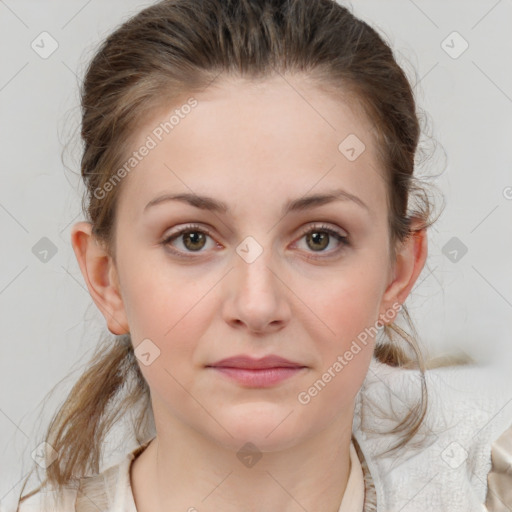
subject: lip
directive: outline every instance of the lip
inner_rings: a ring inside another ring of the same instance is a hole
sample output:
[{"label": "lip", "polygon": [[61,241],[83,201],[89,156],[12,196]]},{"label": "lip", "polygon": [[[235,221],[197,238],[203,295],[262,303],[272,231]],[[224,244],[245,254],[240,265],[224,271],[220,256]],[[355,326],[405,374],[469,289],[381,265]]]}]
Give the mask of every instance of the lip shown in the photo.
[{"label": "lip", "polygon": [[303,371],[307,367],[296,362],[275,355],[271,355],[259,359],[255,359],[249,356],[238,356],[224,359],[206,367],[217,371],[224,376],[244,386],[262,388],[273,386]]},{"label": "lip", "polygon": [[242,355],[232,357],[223,359],[207,366],[208,367],[216,367],[233,368],[255,370],[278,368],[303,368],[306,366],[296,362],[292,361],[276,355],[270,355],[257,359],[250,356]]}]

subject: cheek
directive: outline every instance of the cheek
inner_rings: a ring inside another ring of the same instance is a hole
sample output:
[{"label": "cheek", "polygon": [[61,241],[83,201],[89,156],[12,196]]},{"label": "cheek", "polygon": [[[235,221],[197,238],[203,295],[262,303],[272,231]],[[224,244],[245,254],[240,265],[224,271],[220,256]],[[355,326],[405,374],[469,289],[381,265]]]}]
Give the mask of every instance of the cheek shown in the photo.
[{"label": "cheek", "polygon": [[349,399],[356,394],[365,377],[372,357],[376,334],[379,328],[379,309],[383,285],[382,269],[375,266],[371,269],[362,269],[348,268],[335,279],[331,280],[322,287],[318,285],[309,291],[307,305],[320,318],[309,322],[309,337],[313,340],[315,348],[320,358],[317,378],[320,377],[320,389],[325,383],[325,390],[322,391],[323,397],[318,400],[322,402],[332,400],[337,401]]},{"label": "cheek", "polygon": [[140,370],[153,392],[178,414],[179,407],[175,410],[173,404],[186,403],[190,400],[186,390],[192,389],[194,383],[192,367],[196,364],[197,341],[211,322],[209,303],[204,297],[207,290],[177,276],[160,279],[154,276],[161,275],[155,270],[138,274],[137,279],[132,279],[127,289],[127,297],[126,306],[132,341],[137,355],[137,345],[146,339],[151,340],[159,350],[154,349],[158,355],[151,364],[146,365],[139,359]]},{"label": "cheek", "polygon": [[331,345],[337,345],[339,349],[366,328],[375,324],[378,319],[379,311],[384,285],[384,268],[375,266],[368,268],[358,268],[354,266],[348,266],[326,280],[318,281],[312,285],[308,283],[300,293],[302,297],[307,297],[306,304],[319,318],[323,327],[321,339],[329,340]]},{"label": "cheek", "polygon": [[367,374],[374,350],[379,298],[374,286],[363,284],[360,279],[355,283],[344,283],[332,290],[328,297],[324,297],[311,306],[322,313],[323,323],[310,332],[319,363],[297,395],[297,401],[310,415],[322,417],[327,424],[340,414],[347,414]]},{"label": "cheek", "polygon": [[[146,368],[147,373],[157,372],[156,367],[167,370],[180,379],[180,382],[187,379],[190,367],[201,363],[196,350],[198,343],[213,322],[216,314],[218,315],[219,301],[215,301],[213,291],[218,280],[218,275],[208,275],[191,277],[189,272],[148,262],[145,266],[133,267],[137,269],[125,282],[123,298],[133,343],[135,347],[143,340],[148,338],[154,342],[160,351],[156,366]],[[162,378],[169,378],[168,374]]]},{"label": "cheek", "polygon": [[319,306],[336,339],[346,340],[356,336],[365,328],[375,323],[378,318],[378,314],[380,301],[380,295],[377,289],[369,283],[366,283],[361,280],[354,282],[344,282],[325,298],[323,298]]},{"label": "cheek", "polygon": [[136,240],[124,240],[125,248],[122,259],[118,262],[122,285],[123,297],[123,302],[133,340],[135,344],[146,338],[162,340],[180,325],[179,319],[186,316],[187,312],[198,302],[203,291],[197,280],[188,278],[188,274],[175,265],[171,265],[166,259],[163,248],[159,247],[149,249],[140,247]]}]

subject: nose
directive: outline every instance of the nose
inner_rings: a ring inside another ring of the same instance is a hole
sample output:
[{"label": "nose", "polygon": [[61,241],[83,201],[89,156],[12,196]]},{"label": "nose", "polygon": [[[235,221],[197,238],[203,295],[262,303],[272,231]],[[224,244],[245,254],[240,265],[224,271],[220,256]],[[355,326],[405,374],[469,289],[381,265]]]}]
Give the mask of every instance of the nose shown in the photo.
[{"label": "nose", "polygon": [[225,297],[223,301],[223,318],[233,327],[239,329],[245,329],[251,333],[262,334],[276,332],[289,323],[291,315],[291,309],[289,301],[291,292],[283,278],[272,259],[271,250],[264,250],[254,261],[249,262],[236,254],[234,258],[234,268],[228,275],[224,283]]}]

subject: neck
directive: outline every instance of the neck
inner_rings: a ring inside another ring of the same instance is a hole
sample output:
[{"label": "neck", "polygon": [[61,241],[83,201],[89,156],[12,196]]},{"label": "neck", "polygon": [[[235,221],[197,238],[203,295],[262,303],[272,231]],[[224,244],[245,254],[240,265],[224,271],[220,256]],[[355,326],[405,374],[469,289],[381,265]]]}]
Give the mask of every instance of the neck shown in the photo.
[{"label": "neck", "polygon": [[191,512],[238,511],[265,512],[272,509],[284,512],[302,512],[306,510],[321,510],[327,512],[338,512],[344,494],[350,471],[350,451],[352,415],[334,418],[325,430],[299,443],[290,442],[289,446],[279,450],[250,452],[223,446],[175,419],[170,422],[166,417],[165,426],[159,429],[156,422],[158,435],[134,462],[131,469],[132,488],[138,512],[163,512],[167,510],[181,510]]}]

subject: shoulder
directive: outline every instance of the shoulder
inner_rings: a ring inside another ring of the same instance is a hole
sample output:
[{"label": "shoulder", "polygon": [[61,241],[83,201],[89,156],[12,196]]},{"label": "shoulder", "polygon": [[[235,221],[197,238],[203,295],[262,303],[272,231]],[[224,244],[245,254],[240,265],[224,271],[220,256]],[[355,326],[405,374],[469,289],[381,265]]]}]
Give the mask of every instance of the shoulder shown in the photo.
[{"label": "shoulder", "polygon": [[[65,487],[60,493],[53,489],[43,489],[32,495],[19,504],[18,512],[96,512],[100,511],[107,512],[114,510],[135,510],[130,485],[129,467],[132,461],[149,443],[149,441],[125,455],[120,462],[112,465],[97,474],[80,478],[74,486]],[[0,504],[0,512],[16,512],[16,505],[12,508],[6,508]]]},{"label": "shoulder", "polygon": [[487,488],[487,475],[491,468],[490,445],[512,422],[512,397],[503,377],[495,375],[495,368],[474,365],[440,368],[425,371],[425,380],[427,411],[420,429],[404,448],[388,457],[380,455],[399,440],[399,435],[391,431],[422,398],[422,378],[419,370],[407,370],[372,361],[367,377],[361,389],[354,427],[362,448],[369,460],[369,467],[376,480],[377,493],[382,505],[390,507],[410,506],[417,505],[421,510],[448,509],[452,511],[477,511],[484,502]]},{"label": "shoulder", "polygon": [[[427,413],[423,423],[426,433],[432,432],[439,436],[448,431],[456,431],[458,435],[466,431],[473,438],[480,433],[492,437],[506,429],[512,421],[512,406],[511,379],[502,373],[498,373],[493,366],[465,365],[438,368],[426,370],[424,380],[426,394],[424,398],[427,405]],[[373,359],[361,390],[362,406],[378,401],[383,406],[390,406],[397,415],[408,411],[421,400],[423,392],[422,385],[422,376],[420,371],[388,366]]]},{"label": "shoulder", "polygon": [[77,497],[76,498],[76,512],[98,512],[99,509],[104,512],[113,511],[137,512],[131,488],[130,475],[130,468],[133,461],[148,446],[152,438],[126,454],[119,463],[110,466],[99,474],[80,479]]},{"label": "shoulder", "polygon": [[[68,487],[63,489],[59,494],[56,490],[40,490],[19,503],[18,512],[75,512],[75,502],[77,493],[76,489]],[[16,512],[17,505],[16,504],[11,508],[0,508],[0,512]]]}]

